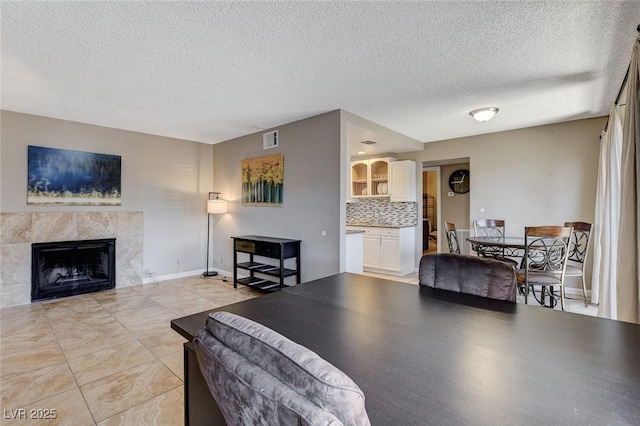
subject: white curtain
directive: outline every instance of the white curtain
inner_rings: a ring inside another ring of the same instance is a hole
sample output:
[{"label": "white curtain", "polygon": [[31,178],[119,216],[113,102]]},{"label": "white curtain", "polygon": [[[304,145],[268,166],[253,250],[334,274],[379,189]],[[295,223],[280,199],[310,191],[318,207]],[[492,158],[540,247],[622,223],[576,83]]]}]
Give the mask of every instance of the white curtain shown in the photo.
[{"label": "white curtain", "polygon": [[616,319],[640,324],[640,265],[638,260],[640,256],[640,210],[639,206],[640,172],[640,107],[639,103],[640,75],[640,36],[633,47],[627,86],[626,109],[623,124],[623,133],[620,195],[621,199],[620,210],[617,269],[617,287],[616,291],[617,305],[617,315]]},{"label": "white curtain", "polygon": [[594,257],[592,277],[591,298],[592,303],[599,304],[598,315],[607,318],[616,318],[617,314],[616,303],[616,273],[620,195],[620,174],[622,143],[622,125],[618,107],[614,105],[609,116],[607,130],[603,132],[601,141],[600,156],[596,201],[595,221],[592,239],[594,243]]}]

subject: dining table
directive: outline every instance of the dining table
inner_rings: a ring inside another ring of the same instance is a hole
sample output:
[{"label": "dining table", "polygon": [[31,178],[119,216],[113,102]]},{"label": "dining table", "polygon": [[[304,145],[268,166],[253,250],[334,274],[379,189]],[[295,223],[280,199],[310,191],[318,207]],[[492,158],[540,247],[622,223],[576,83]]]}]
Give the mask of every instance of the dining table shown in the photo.
[{"label": "dining table", "polygon": [[521,258],[524,256],[525,246],[525,241],[524,237],[498,236],[469,236],[467,239],[473,248],[477,247],[481,249],[490,250],[497,249],[503,251],[505,257],[514,257]]},{"label": "dining table", "polygon": [[607,424],[640,424],[640,325],[491,299],[351,273],[341,273],[294,286],[263,296],[172,320],[171,327],[188,340],[184,349],[185,425],[225,424],[201,374],[191,341],[196,332],[203,328],[210,312],[227,311],[256,321],[313,351],[351,377],[364,393],[366,410],[372,425],[472,424],[476,425]]}]

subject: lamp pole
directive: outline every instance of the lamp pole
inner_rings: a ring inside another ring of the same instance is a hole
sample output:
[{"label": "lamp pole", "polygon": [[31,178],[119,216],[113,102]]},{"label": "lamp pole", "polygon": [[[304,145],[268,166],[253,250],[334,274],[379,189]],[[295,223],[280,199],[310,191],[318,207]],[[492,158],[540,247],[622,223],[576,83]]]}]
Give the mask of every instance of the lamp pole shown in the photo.
[{"label": "lamp pole", "polygon": [[[211,214],[216,214],[225,213],[227,210],[227,206],[226,201],[219,198],[220,192],[209,192],[208,196],[207,207],[207,239],[206,262],[206,269],[202,276],[205,277],[212,277],[218,275],[218,272],[214,271],[209,271],[210,245],[210,228]],[[213,200],[212,197],[215,193],[215,197]]]}]

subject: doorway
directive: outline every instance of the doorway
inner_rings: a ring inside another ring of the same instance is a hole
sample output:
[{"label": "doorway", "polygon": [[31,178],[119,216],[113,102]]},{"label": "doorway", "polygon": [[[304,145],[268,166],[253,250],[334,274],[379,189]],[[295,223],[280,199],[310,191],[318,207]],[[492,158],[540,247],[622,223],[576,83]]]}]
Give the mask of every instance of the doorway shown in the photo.
[{"label": "doorway", "polygon": [[423,245],[422,250],[423,254],[434,253],[438,253],[438,236],[440,208],[439,204],[440,192],[440,167],[423,167],[422,181],[422,237]]}]

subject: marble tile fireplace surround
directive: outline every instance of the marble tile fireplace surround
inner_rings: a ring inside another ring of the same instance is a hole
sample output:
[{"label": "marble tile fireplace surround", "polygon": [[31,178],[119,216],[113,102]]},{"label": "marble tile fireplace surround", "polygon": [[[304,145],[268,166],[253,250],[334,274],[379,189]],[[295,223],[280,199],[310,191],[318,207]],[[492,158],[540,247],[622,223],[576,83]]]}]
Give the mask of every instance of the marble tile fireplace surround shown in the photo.
[{"label": "marble tile fireplace surround", "polygon": [[143,212],[108,212],[10,212],[0,214],[0,308],[27,304],[31,303],[31,288],[32,244],[65,241],[94,240],[116,238],[116,288],[143,284]]}]

